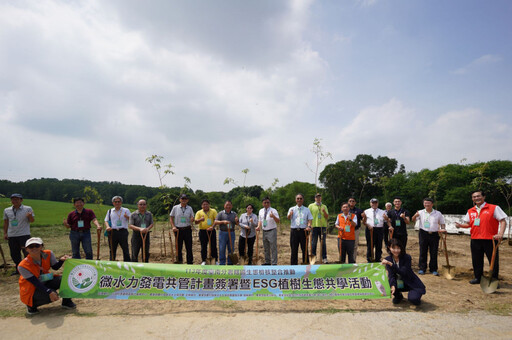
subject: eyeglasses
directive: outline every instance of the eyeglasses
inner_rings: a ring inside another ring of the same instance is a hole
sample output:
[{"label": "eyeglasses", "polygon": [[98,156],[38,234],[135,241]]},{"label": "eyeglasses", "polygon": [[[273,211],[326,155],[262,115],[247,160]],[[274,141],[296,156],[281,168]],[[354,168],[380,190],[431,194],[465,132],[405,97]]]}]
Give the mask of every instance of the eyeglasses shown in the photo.
[{"label": "eyeglasses", "polygon": [[36,248],[38,248],[42,246],[39,244],[30,244],[27,248],[31,249]]},{"label": "eyeglasses", "polygon": [[144,203],[140,203],[137,205],[144,205],[144,206],[148,204]]},{"label": "eyeglasses", "polygon": [[296,200],[303,200],[303,198],[296,198]]},{"label": "eyeglasses", "polygon": [[120,201],[115,201],[112,203],[123,203]]}]

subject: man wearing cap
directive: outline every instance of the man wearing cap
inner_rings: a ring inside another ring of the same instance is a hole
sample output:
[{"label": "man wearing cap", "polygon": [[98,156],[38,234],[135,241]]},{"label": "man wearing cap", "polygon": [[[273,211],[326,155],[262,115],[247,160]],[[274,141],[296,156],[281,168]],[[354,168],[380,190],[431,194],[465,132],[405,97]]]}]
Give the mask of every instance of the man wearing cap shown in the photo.
[{"label": "man wearing cap", "polygon": [[183,257],[182,253],[183,243],[185,243],[187,264],[193,264],[192,241],[192,223],[194,223],[194,213],[192,208],[188,205],[189,197],[185,194],[180,194],[180,204],[174,206],[171,211],[170,216],[170,223],[175,234],[178,245],[178,262],[183,264]]},{"label": "man wearing cap", "polygon": [[123,253],[123,261],[128,263],[131,259],[130,258],[128,242],[128,227],[129,219],[131,214],[129,209],[122,207],[123,200],[121,196],[113,196],[112,201],[114,207],[107,212],[105,219],[105,223],[106,229],[109,234],[109,241],[111,248],[111,253],[110,260],[114,261],[116,258],[116,254],[118,245],[121,246]]},{"label": "man wearing cap", "polygon": [[277,265],[278,261],[277,244],[277,225],[280,221],[279,215],[277,210],[271,207],[270,197],[266,197],[262,200],[263,208],[259,210],[258,222],[258,226],[255,231],[258,232],[261,228],[263,231],[263,241],[265,262],[264,265]]},{"label": "man wearing cap", "polygon": [[91,242],[91,236],[90,232],[91,226],[91,222],[96,225],[97,230],[101,230],[102,226],[98,222],[93,210],[87,209],[84,208],[84,199],[80,197],[73,199],[73,203],[76,209],[67,215],[69,216],[63,222],[66,228],[70,229],[69,239],[70,239],[72,250],[72,257],[76,259],[80,259],[80,243],[82,243],[82,247],[84,251],[86,259],[91,260],[93,259],[93,252]]},{"label": "man wearing cap", "polygon": [[303,206],[304,196],[300,193],[295,196],[296,202],[296,206],[290,208],[288,212],[287,217],[291,222],[290,242],[291,252],[291,265],[298,265],[298,249],[300,244],[302,252],[302,262],[304,263],[308,261],[306,257],[307,250],[306,247],[306,239],[311,229],[313,217],[310,211],[307,207]]},{"label": "man wearing cap", "polygon": [[[507,216],[499,206],[491,204],[485,202],[485,193],[481,190],[476,190],[471,195],[474,206],[470,208],[463,219],[463,223],[455,223],[457,228],[470,228],[471,238],[470,248],[471,248],[472,263],[475,277],[468,283],[473,284],[479,284],[483,274],[484,258],[484,254],[491,261],[493,246],[498,240],[502,240],[506,226],[506,220]],[[498,279],[499,267],[499,249],[497,249],[493,271],[493,277]]]},{"label": "man wearing cap", "polygon": [[[366,226],[366,230],[365,234],[367,243],[367,262],[380,262],[382,253],[383,229],[384,223],[387,223],[388,218],[384,211],[378,208],[378,201],[376,198],[372,198],[370,201],[371,208],[364,210],[363,221]],[[373,237],[373,246],[375,251],[375,258],[371,258],[373,250],[371,246],[372,238]],[[374,235],[372,237],[372,230]]]},{"label": "man wearing cap", "polygon": [[348,199],[348,203],[350,208],[349,212],[356,215],[357,219],[355,230],[354,255],[353,253],[354,262],[358,261],[357,260],[357,253],[358,247],[361,222],[363,218],[364,211],[356,206],[356,200],[353,196]]},{"label": "man wearing cap", "polygon": [[315,202],[310,204],[308,208],[313,216],[312,227],[313,225],[311,251],[313,256],[316,256],[317,245],[317,241],[320,236],[321,241],[322,255],[323,263],[328,263],[327,259],[326,238],[326,234],[328,215],[328,210],[326,205],[322,204],[322,197],[320,193],[315,194]]},{"label": "man wearing cap", "polygon": [[[25,256],[28,254],[24,248],[26,242],[30,237],[30,223],[33,223],[35,215],[31,207],[22,204],[23,198],[21,194],[16,193],[11,195],[11,200],[12,206],[4,209],[4,213],[3,217],[4,221],[4,239],[8,241],[11,257],[17,268],[22,259],[21,252]],[[13,274],[19,273],[17,269]]]},{"label": "man wearing cap", "polygon": [[[132,262],[138,262],[138,258],[139,252],[142,247],[142,242],[144,242],[144,247],[145,252],[143,257],[145,263],[149,262],[150,238],[149,239],[150,231],[153,227],[153,216],[151,212],[147,211],[147,204],[146,200],[142,199],[137,202],[138,209],[130,215],[129,224],[129,228],[133,230],[131,242],[132,250]],[[143,240],[142,236],[145,236],[144,241]]]},{"label": "man wearing cap", "polygon": [[[43,242],[41,238],[35,237],[27,240],[25,245],[28,255],[20,262],[19,267],[20,276],[19,280],[20,296],[21,301],[27,306],[27,314],[30,316],[39,313],[37,307],[46,304],[57,301],[59,297],[56,291],[60,288],[61,276],[54,275],[50,272],[50,268],[58,270],[69,256],[64,255],[58,261],[51,250],[45,250],[43,246]],[[76,306],[69,297],[62,300],[62,307],[68,309],[74,309]]]},{"label": "man wearing cap", "polygon": [[202,265],[205,265],[208,253],[208,247],[210,247],[211,256],[215,259],[216,263],[218,258],[216,240],[216,231],[214,227],[214,222],[217,216],[217,212],[214,208],[210,208],[210,204],[209,200],[205,199],[202,202],[202,209],[196,213],[194,223],[199,225],[199,237],[201,248],[201,253]]}]

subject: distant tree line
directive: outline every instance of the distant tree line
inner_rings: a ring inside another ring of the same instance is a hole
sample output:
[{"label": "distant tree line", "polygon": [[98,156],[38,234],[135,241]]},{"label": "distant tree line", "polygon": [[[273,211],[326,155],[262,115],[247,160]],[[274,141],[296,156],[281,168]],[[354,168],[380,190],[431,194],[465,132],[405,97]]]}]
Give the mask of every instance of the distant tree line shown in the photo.
[{"label": "distant tree line", "polygon": [[[512,196],[512,161],[497,160],[470,164],[451,164],[440,167],[434,170],[424,169],[418,172],[411,171],[406,172],[404,166],[398,164],[397,160],[383,156],[375,157],[363,154],[358,156],[353,160],[344,160],[326,165],[318,178],[322,186],[320,190],[332,216],[340,210],[340,204],[352,196],[356,198],[362,208],[368,207],[370,198],[375,197],[381,201],[381,209],[386,201],[392,201],[395,196],[401,197],[405,207],[411,211],[422,209],[422,200],[426,197],[434,198],[438,209],[446,214],[463,214],[472,204],[470,194],[472,190],[481,189],[487,193],[487,201],[500,205],[510,215],[510,203]],[[222,210],[225,200],[231,200],[236,211],[243,213],[247,204],[252,204],[261,209],[261,200],[267,196],[271,197],[272,205],[283,217],[295,201],[294,196],[299,192],[305,195],[307,205],[313,201],[316,191],[315,184],[295,181],[280,187],[273,187],[265,189],[261,186],[237,186],[226,192],[217,191],[207,192],[200,190],[193,190],[187,186],[170,188],[162,187],[157,188],[140,185],[128,185],[117,182],[96,182],[85,180],[42,178],[17,183],[6,180],[0,180],[0,193],[7,196],[15,192],[22,193],[26,198],[67,202],[78,196],[85,197],[87,202],[110,204],[111,197],[121,195],[126,203],[134,204],[141,198],[147,199],[150,210],[157,216],[166,216],[171,207],[178,202],[177,198],[182,193],[187,193],[190,197],[189,203],[195,210],[199,210],[203,199],[209,199],[214,209]]]}]

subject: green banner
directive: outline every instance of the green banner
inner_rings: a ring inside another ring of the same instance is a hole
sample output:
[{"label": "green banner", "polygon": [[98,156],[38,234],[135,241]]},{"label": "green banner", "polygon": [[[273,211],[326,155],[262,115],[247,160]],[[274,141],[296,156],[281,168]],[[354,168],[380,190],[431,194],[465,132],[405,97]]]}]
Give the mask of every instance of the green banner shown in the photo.
[{"label": "green banner", "polygon": [[343,264],[284,266],[211,266],[121,262],[69,259],[65,261],[63,276],[59,294],[63,297],[72,298],[125,299],[151,299],[166,300],[170,299],[191,300],[283,300],[306,299],[316,300],[327,299],[373,299],[390,297],[390,289],[384,266],[378,263],[360,264]]}]

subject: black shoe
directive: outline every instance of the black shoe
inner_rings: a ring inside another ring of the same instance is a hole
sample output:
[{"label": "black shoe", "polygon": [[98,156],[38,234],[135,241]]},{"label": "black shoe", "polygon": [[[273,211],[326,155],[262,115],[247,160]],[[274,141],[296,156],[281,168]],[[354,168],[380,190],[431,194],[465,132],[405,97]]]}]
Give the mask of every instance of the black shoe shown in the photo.
[{"label": "black shoe", "polygon": [[471,284],[478,284],[480,283],[480,279],[475,278],[471,280],[468,282]]},{"label": "black shoe", "polygon": [[272,265],[269,263],[265,263],[262,265],[267,266]]},{"label": "black shoe", "polygon": [[41,312],[36,308],[38,307],[35,307],[27,306],[27,315],[31,316],[34,315],[38,314]]},{"label": "black shoe", "polygon": [[394,304],[398,304],[403,300],[403,296],[400,292],[400,294],[395,296],[392,300],[393,305]]},{"label": "black shoe", "polygon": [[65,301],[63,299],[62,306],[65,309],[71,310],[74,309],[76,309],[76,305],[75,302],[74,304],[70,298],[69,300]]}]

